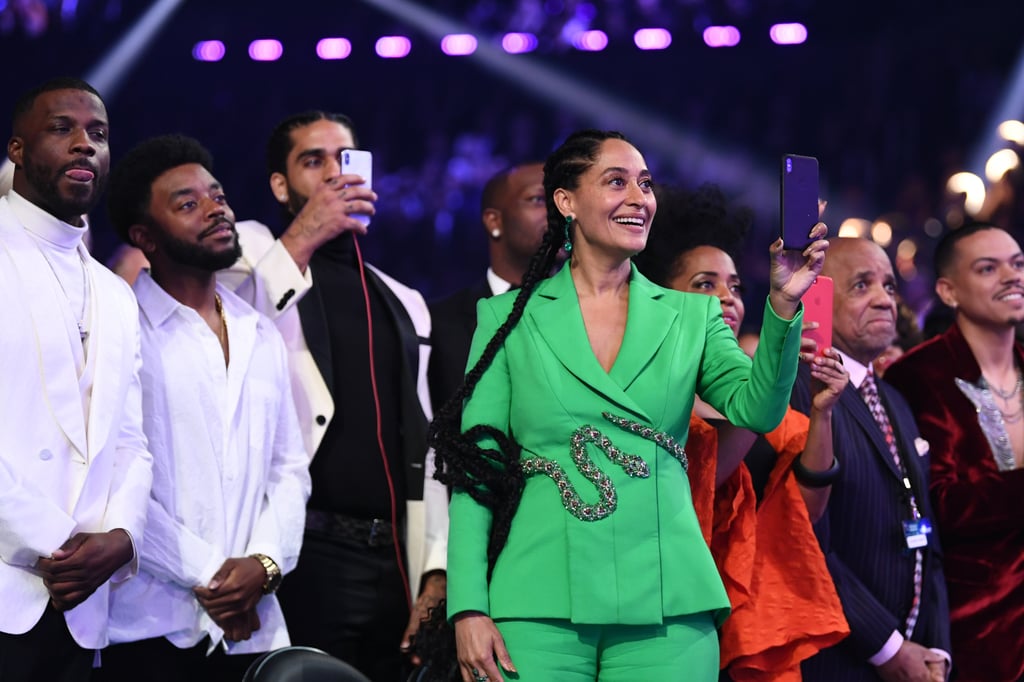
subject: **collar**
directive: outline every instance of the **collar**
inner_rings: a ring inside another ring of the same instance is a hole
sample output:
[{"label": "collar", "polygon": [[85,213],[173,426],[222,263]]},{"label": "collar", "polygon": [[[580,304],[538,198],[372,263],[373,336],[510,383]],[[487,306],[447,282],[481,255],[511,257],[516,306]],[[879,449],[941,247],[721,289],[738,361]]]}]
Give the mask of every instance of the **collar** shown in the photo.
[{"label": "collar", "polygon": [[[142,269],[133,287],[140,309],[154,329],[166,323],[178,310],[187,311],[197,315],[194,309],[181,303],[156,283],[147,269]],[[220,296],[225,314],[231,317],[240,316],[235,295],[218,282],[216,286],[216,292]]]},{"label": "collar", "polygon": [[498,276],[490,266],[487,270],[486,276],[487,282],[492,294],[496,296],[508,292],[511,288],[511,283]]},{"label": "collar", "polygon": [[26,199],[12,189],[7,194],[9,206],[16,217],[33,236],[61,249],[70,251],[78,248],[88,230],[88,220],[84,215],[85,227],[77,227],[60,220]]},{"label": "collar", "polygon": [[851,385],[858,390],[865,379],[869,370],[867,366],[855,360],[841,351],[837,350],[842,360],[844,367],[849,374]]}]

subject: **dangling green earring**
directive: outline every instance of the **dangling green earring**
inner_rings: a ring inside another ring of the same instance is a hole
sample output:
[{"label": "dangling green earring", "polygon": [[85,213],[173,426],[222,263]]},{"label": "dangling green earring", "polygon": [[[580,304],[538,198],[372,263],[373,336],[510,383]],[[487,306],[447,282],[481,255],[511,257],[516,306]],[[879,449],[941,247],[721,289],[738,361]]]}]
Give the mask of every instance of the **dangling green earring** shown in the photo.
[{"label": "dangling green earring", "polygon": [[570,215],[565,216],[565,240],[562,248],[566,253],[570,253],[573,247],[572,243],[570,239],[570,229],[574,218]]}]

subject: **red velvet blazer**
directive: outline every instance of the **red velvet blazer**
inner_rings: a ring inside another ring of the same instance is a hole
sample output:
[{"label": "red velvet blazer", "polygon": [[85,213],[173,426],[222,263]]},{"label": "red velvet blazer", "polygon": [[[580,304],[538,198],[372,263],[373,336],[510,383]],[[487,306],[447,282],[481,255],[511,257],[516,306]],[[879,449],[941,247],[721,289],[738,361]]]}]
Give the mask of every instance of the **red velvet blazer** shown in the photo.
[{"label": "red velvet blazer", "polygon": [[[903,394],[913,410],[922,436],[929,441],[931,458],[931,495],[945,558],[945,574],[949,592],[954,667],[959,681],[997,682],[1019,680],[1024,674],[1024,468],[1000,473],[979,423],[975,407],[953,382],[955,377],[976,384],[982,372],[958,327],[954,324],[947,332],[916,347],[890,367],[883,378]],[[1024,367],[1024,348],[1016,347],[1017,367]]]}]

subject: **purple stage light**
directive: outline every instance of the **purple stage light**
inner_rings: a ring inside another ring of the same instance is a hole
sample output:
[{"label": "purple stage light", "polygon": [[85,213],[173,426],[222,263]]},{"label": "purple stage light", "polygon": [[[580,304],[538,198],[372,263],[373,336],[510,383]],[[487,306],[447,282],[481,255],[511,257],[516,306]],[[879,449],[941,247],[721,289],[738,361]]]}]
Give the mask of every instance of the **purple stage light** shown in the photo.
[{"label": "purple stage light", "polygon": [[601,51],[608,45],[608,37],[603,31],[597,30],[589,30],[578,33],[573,40],[573,45],[578,49],[584,51]]},{"label": "purple stage light", "polygon": [[736,45],[740,42],[740,32],[735,26],[709,26],[704,30],[703,35],[704,42],[710,47],[714,48],[723,47],[732,47]]},{"label": "purple stage light", "polygon": [[351,45],[350,41],[344,38],[324,38],[317,43],[316,52],[319,58],[323,60],[339,60],[347,58],[351,53]]},{"label": "purple stage light", "polygon": [[806,41],[808,34],[807,28],[803,24],[797,23],[784,23],[772,25],[769,32],[772,41],[779,45],[787,45],[800,44]]},{"label": "purple stage light", "polygon": [[527,53],[535,50],[538,44],[538,40],[536,36],[530,33],[519,33],[513,32],[505,35],[502,39],[501,43],[503,48],[507,53],[514,54],[518,54]]},{"label": "purple stage light", "polygon": [[255,61],[276,61],[283,55],[283,47],[280,41],[273,39],[259,39],[251,42],[248,49],[248,53],[251,59]]},{"label": "purple stage light", "polygon": [[377,54],[383,58],[402,58],[408,55],[411,49],[411,42],[409,38],[402,36],[384,36],[377,40],[375,48]]},{"label": "purple stage light", "polygon": [[476,51],[477,47],[477,40],[472,34],[450,34],[443,37],[441,43],[442,52],[450,56],[458,56],[469,55]]},{"label": "purple stage light", "polygon": [[671,33],[667,29],[661,28],[647,28],[637,30],[634,35],[634,42],[639,49],[644,50],[660,50],[665,49],[670,46],[672,39]]},{"label": "purple stage light", "polygon": [[198,41],[193,48],[192,53],[193,58],[198,61],[213,62],[220,61],[225,55],[226,49],[222,41],[216,40]]}]

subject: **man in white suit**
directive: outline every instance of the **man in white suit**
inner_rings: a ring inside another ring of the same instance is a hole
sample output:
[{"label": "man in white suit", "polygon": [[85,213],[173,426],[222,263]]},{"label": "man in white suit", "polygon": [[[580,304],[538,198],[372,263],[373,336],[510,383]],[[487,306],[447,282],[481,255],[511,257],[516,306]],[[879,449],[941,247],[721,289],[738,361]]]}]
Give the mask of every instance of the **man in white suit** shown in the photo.
[{"label": "man in white suit", "polygon": [[340,156],[356,145],[350,120],[337,114],[308,112],[288,118],[273,131],[267,152],[271,189],[291,222],[279,240],[265,226],[250,221],[237,224],[243,255],[231,271],[237,292],[274,320],[288,345],[292,387],[307,446],[314,457],[311,466],[313,488],[306,515],[306,530],[298,568],[279,593],[293,643],[320,647],[356,666],[374,680],[398,680],[402,663],[398,646],[405,647],[427,609],[444,597],[448,499],[444,487],[433,479],[433,459],[426,446],[426,425],[432,415],[426,377],[431,319],[421,295],[361,261],[356,237],[367,229],[354,215],[373,215],[376,196],[358,176],[341,174]]},{"label": "man in white suit", "polygon": [[1,680],[88,680],[95,650],[107,645],[108,584],[130,577],[137,569],[135,546],[141,540],[151,479],[151,461],[142,429],[138,314],[135,300],[126,284],[91,258],[81,241],[88,228],[83,217],[96,203],[109,172],[108,125],[104,104],[92,86],[75,79],[55,79],[25,94],[16,104],[7,154],[15,166],[12,192],[0,200],[0,294],[5,302],[0,339],[0,659]]}]

